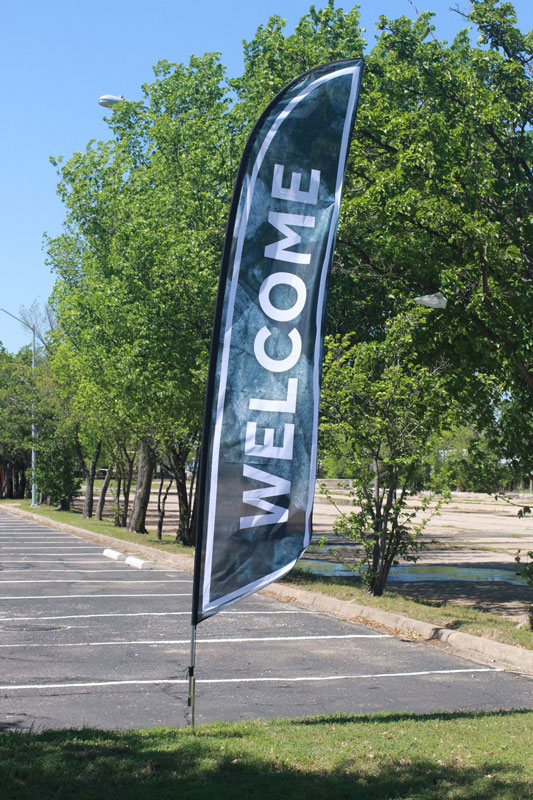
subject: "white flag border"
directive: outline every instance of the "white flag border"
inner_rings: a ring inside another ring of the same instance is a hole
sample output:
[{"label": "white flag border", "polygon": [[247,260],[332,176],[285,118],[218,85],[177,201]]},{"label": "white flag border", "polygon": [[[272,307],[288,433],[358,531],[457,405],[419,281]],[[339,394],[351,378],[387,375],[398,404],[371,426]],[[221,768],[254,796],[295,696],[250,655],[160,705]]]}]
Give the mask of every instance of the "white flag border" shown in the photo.
[{"label": "white flag border", "polygon": [[[205,559],[203,573],[203,589],[200,606],[201,615],[215,612],[218,607],[258,591],[288,573],[296,563],[297,559],[284,567],[211,602],[210,596],[219,463],[221,437],[226,391],[234,309],[247,223],[258,173],[274,137],[282,123],[305,97],[320,86],[331,80],[352,74],[352,85],[344,123],[337,173],[334,209],[329,230],[327,246],[321,272],[317,309],[315,349],[313,375],[313,435],[310,467],[309,486],[313,487],[316,479],[316,468],[320,382],[320,361],[321,323],[330,255],[333,247],[340,208],[345,166],[350,138],[351,123],[357,99],[362,65],[358,63],[322,76],[310,84],[288,104],[275,120],[264,139],[254,164],[247,189],[245,203],[239,225],[239,233],[235,252],[226,319],[210,471],[207,534],[205,542]],[[306,515],[306,524],[302,553],[309,544],[311,533],[309,524],[314,500],[314,492],[310,490]]]}]

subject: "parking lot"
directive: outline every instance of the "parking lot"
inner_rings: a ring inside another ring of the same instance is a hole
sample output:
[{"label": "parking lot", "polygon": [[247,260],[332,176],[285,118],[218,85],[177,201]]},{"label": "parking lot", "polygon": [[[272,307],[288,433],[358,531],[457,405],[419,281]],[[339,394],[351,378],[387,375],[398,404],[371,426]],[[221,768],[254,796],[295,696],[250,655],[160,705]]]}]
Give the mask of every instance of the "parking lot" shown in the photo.
[{"label": "parking lot", "polygon": [[[192,576],[165,566],[143,571],[103,557],[101,546],[0,511],[0,730],[88,726],[121,729],[167,725],[180,726],[188,723],[186,669],[188,665]],[[199,625],[197,657],[197,723],[218,719],[230,720],[340,712],[352,713],[394,710],[421,713],[445,709],[533,708],[533,680],[462,659],[437,647],[395,638],[375,630],[291,606],[260,593]]]}]

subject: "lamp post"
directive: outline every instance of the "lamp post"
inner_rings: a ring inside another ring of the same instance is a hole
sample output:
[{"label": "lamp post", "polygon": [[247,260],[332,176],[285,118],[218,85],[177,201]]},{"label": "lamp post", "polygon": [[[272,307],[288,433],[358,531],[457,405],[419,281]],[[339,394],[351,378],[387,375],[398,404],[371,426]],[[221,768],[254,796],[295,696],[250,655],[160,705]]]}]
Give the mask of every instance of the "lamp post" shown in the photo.
[{"label": "lamp post", "polygon": [[[35,449],[36,433],[35,421],[34,404],[32,400],[32,451],[31,455],[32,465],[32,500],[31,507],[33,508],[38,506],[37,500],[36,477],[36,453]],[[35,369],[35,353],[36,349],[35,338],[36,334],[34,325],[30,325],[26,322],[2,307],[0,310],[13,318],[32,331],[32,374]]]}]

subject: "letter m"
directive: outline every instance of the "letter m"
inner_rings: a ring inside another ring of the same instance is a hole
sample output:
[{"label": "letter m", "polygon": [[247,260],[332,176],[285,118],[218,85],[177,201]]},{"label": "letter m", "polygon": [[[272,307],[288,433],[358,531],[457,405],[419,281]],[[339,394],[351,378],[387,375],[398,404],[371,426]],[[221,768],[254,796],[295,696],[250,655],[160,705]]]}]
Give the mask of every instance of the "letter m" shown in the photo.
[{"label": "letter m", "polygon": [[244,491],[243,496],[243,502],[256,507],[268,513],[240,518],[240,529],[249,528],[264,525],[271,525],[286,522],[288,518],[288,509],[273,504],[263,498],[290,494],[291,482],[244,464],[243,476],[267,484],[265,487]]},{"label": "letter m", "polygon": [[315,227],[315,217],[279,212],[270,212],[268,219],[269,223],[282,233],[285,238],[274,243],[266,246],[264,252],[265,257],[292,263],[305,264],[309,264],[311,259],[311,254],[296,252],[287,248],[300,244],[301,240],[301,236],[294,231],[290,226],[311,227]]}]

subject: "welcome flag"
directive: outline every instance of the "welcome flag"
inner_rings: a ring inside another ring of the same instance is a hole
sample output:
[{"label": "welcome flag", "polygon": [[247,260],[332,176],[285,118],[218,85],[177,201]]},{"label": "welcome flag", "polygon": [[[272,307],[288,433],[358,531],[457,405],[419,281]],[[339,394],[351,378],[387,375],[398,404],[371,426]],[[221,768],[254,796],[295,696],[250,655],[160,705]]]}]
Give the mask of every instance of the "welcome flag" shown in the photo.
[{"label": "welcome flag", "polygon": [[322,65],[297,78],[278,95],[261,116],[248,141],[238,173],[224,249],[212,347],[198,492],[196,557],[193,596],[193,625],[285,575],[294,565],[309,544],[316,472],[318,415],[325,303],[339,214],[346,163],[360,87],[363,59],[351,59]]}]

